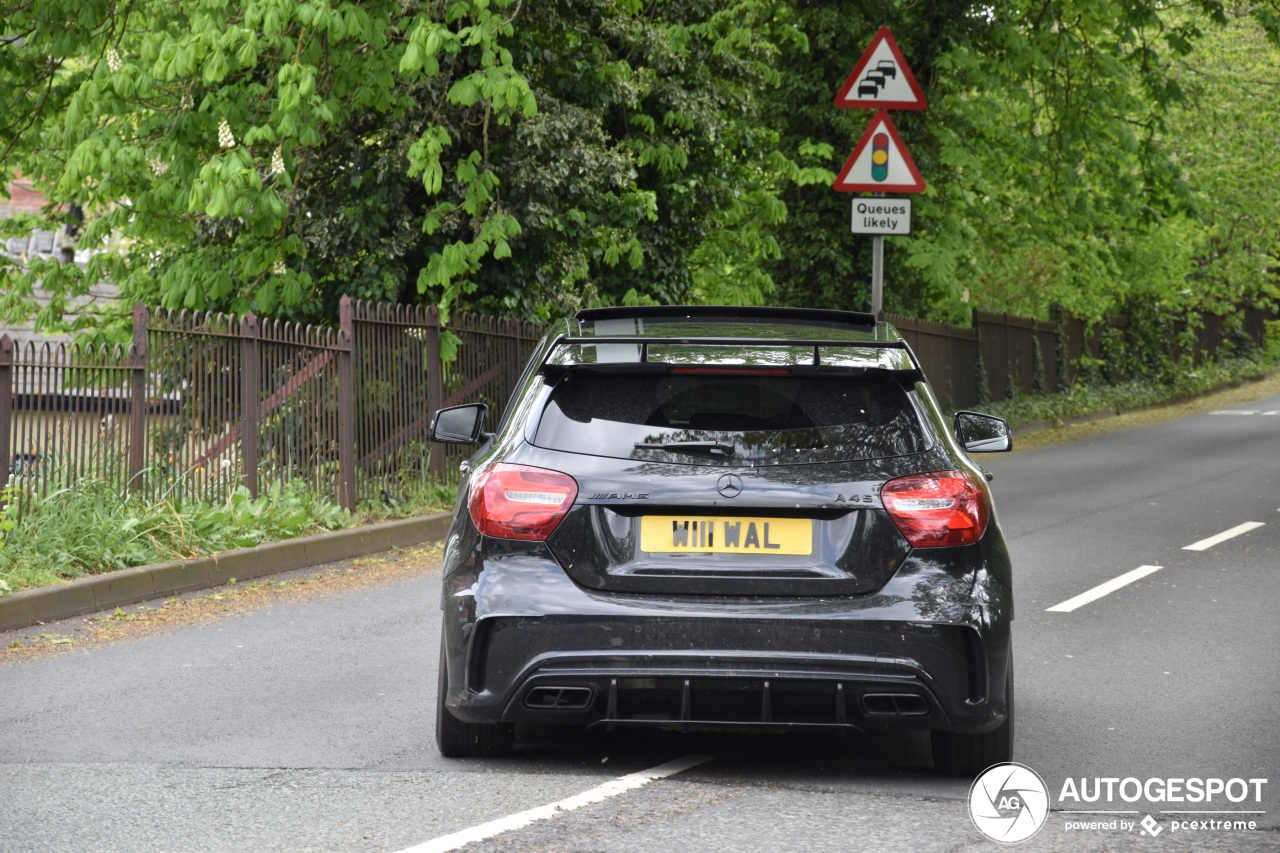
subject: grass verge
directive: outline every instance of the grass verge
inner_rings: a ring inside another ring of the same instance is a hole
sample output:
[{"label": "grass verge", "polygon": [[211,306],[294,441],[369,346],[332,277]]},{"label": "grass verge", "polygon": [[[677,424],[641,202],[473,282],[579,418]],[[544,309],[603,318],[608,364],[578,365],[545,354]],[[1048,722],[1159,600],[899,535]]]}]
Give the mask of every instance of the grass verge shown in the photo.
[{"label": "grass verge", "polygon": [[20,483],[5,491],[6,510],[0,512],[0,596],[130,567],[191,558],[353,526],[424,515],[452,507],[455,493],[451,487],[425,486],[385,500],[366,503],[354,515],[314,494],[304,483],[274,484],[255,497],[242,487],[229,492],[224,502],[215,504],[166,498],[147,501],[117,484],[89,478],[72,488],[52,486],[24,489]]},{"label": "grass verge", "polygon": [[49,487],[19,493],[20,485],[8,490],[4,518],[11,528],[4,533],[0,557],[0,594],[45,586],[128,567],[199,556],[344,527],[350,523],[350,514],[318,498],[299,483],[269,488],[254,499],[243,487],[231,492],[222,504],[185,502],[169,499],[146,501],[118,485],[98,480],[85,480],[73,488]]},{"label": "grass verge", "polygon": [[1114,385],[1079,387],[1066,394],[1044,394],[994,402],[977,407],[987,413],[1003,417],[1015,426],[1045,421],[1059,427],[1068,419],[1103,413],[1119,414],[1128,411],[1175,404],[1200,397],[1215,391],[1262,379],[1280,370],[1280,347],[1274,347],[1248,358],[1232,358],[1177,372],[1160,381],[1137,380]]}]

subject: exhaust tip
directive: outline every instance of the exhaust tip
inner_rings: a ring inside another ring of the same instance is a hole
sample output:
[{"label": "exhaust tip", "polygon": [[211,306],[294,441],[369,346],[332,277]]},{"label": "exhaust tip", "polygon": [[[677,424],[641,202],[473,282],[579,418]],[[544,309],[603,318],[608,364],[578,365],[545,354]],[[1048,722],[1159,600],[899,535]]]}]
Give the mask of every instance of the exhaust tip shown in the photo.
[{"label": "exhaust tip", "polygon": [[524,707],[535,710],[584,710],[590,706],[595,695],[591,688],[582,687],[541,686],[530,689],[524,698]]},{"label": "exhaust tip", "polygon": [[928,703],[923,697],[915,694],[869,693],[861,696],[861,705],[864,713],[868,716],[927,716],[930,712]]}]

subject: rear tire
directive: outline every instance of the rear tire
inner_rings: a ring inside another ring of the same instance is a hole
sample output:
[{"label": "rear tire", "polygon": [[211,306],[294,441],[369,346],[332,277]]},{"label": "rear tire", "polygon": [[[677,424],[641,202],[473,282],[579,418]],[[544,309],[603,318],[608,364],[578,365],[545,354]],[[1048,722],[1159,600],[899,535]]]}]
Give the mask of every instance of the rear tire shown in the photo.
[{"label": "rear tire", "polygon": [[509,755],[514,748],[514,725],[509,723],[481,724],[463,722],[454,717],[445,704],[448,688],[448,675],[442,637],[438,679],[436,710],[436,740],[439,752],[445,757],[493,757]]},{"label": "rear tire", "polygon": [[939,772],[951,775],[974,777],[990,766],[1012,760],[1014,733],[1014,686],[1012,661],[1010,661],[1006,682],[1007,715],[1004,723],[990,732],[982,734],[964,734],[948,731],[932,731],[932,751],[935,767]]}]

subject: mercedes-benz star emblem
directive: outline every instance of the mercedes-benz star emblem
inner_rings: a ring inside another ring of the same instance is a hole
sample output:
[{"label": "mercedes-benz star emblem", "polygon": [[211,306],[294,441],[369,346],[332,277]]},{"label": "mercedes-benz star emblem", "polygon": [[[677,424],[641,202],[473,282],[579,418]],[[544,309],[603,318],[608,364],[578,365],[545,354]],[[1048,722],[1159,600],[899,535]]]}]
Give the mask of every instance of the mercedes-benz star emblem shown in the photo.
[{"label": "mercedes-benz star emblem", "polygon": [[733,498],[739,495],[743,490],[743,482],[739,476],[731,474],[725,474],[719,478],[717,485],[717,489],[720,495],[726,498]]}]

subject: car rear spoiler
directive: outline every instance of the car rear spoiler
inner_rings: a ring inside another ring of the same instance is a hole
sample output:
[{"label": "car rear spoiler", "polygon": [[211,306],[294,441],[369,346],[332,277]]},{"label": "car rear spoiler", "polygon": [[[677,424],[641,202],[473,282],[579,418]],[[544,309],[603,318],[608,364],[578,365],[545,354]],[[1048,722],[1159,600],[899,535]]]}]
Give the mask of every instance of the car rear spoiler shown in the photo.
[{"label": "car rear spoiler", "polygon": [[[548,347],[539,371],[548,376],[572,371],[668,373],[675,368],[734,368],[784,369],[791,373],[853,375],[873,373],[892,375],[912,384],[924,380],[924,373],[906,340],[790,339],[767,338],[626,335],[622,336],[583,336],[559,335]],[[652,351],[664,347],[717,347],[738,349],[811,350],[806,362],[793,359],[786,363],[763,362],[666,360],[663,354]],[[592,353],[593,360],[574,359],[567,351],[578,346],[580,354]],[[865,351],[876,351],[875,358],[868,358]],[[607,352],[600,347],[617,347]],[[864,351],[851,356],[849,351]]]},{"label": "car rear spoiler", "polygon": [[620,306],[584,309],[576,313],[575,318],[579,323],[618,319],[637,320],[657,319],[724,320],[733,321],[738,320],[775,321],[802,324],[816,324],[845,326],[874,334],[877,325],[876,316],[870,313],[821,309],[756,306],[664,305],[660,306]]}]

